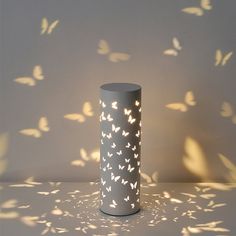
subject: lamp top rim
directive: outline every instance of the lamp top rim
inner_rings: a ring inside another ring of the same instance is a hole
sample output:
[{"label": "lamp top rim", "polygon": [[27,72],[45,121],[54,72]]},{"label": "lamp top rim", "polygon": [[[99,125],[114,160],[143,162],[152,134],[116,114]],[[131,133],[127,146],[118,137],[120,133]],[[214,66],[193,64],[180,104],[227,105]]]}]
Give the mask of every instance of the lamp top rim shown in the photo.
[{"label": "lamp top rim", "polygon": [[137,84],[131,83],[107,83],[102,85],[101,84],[100,89],[113,92],[131,92],[139,90],[141,90],[141,86]]}]

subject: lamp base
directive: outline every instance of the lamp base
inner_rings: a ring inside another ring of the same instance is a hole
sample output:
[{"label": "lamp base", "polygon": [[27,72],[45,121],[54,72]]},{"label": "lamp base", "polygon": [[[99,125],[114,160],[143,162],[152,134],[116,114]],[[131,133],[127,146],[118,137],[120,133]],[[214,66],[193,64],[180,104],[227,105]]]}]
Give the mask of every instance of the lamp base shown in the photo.
[{"label": "lamp base", "polygon": [[100,211],[105,214],[112,216],[122,217],[132,215],[137,213],[142,209],[140,208],[133,212],[128,214],[120,214],[122,215],[118,214],[112,214],[105,212],[100,208],[99,209]]}]

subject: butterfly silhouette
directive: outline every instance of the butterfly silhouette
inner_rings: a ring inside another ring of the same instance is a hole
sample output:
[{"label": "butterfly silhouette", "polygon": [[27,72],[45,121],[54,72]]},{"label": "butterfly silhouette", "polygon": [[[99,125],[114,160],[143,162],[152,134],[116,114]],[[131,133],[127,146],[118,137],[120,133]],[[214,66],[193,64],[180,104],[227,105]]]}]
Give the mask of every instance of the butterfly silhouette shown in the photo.
[{"label": "butterfly silhouette", "polygon": [[218,153],[218,155],[220,159],[223,164],[228,170],[228,175],[227,180],[231,183],[235,183],[236,179],[236,165],[231,161],[224,155],[220,153]]},{"label": "butterfly silhouette", "polygon": [[107,196],[103,193],[103,192],[102,190],[102,196],[103,198]]},{"label": "butterfly silhouette", "polygon": [[42,67],[39,65],[35,65],[37,66],[34,66],[32,74],[32,77],[19,77],[14,80],[15,82],[26,85],[31,86],[35,86],[37,81],[43,80],[44,79],[43,70],[42,72]]},{"label": "butterfly silhouette", "polygon": [[194,95],[192,91],[188,91],[185,96],[184,101],[184,103],[171,103],[166,105],[167,108],[174,110],[178,110],[182,112],[186,112],[188,110],[188,106],[194,106],[196,105],[196,101],[194,99]]},{"label": "butterfly silhouette", "polygon": [[115,208],[116,208],[117,204],[115,200],[112,200],[112,204],[110,204],[110,207]]},{"label": "butterfly silhouette", "polygon": [[231,104],[227,102],[223,102],[221,109],[222,109],[221,112],[221,116],[227,118],[231,118],[233,124],[236,124],[236,113],[235,113],[233,108]]},{"label": "butterfly silhouette", "polygon": [[89,161],[92,160],[98,162],[100,161],[100,153],[98,149],[95,149],[93,150],[89,153],[83,148],[80,149],[80,154],[81,158],[85,161]]},{"label": "butterfly silhouette", "polygon": [[126,202],[129,201],[130,197],[129,199],[129,195],[125,198],[124,199]]},{"label": "butterfly silhouette", "polygon": [[135,135],[136,137],[140,137],[141,132],[140,131],[139,129],[138,131]]},{"label": "butterfly silhouette", "polygon": [[100,160],[100,153],[98,149],[96,149],[92,150],[89,154],[83,147],[82,149],[81,147],[80,152],[81,159],[75,160],[74,159],[71,163],[71,165],[75,166],[79,166],[84,167],[87,161],[94,161],[99,162]]},{"label": "butterfly silhouette", "polygon": [[130,163],[128,166],[128,171],[131,172],[136,168],[134,167],[132,167],[132,169]]},{"label": "butterfly silhouette", "polygon": [[122,155],[122,150],[118,151],[120,152],[115,152],[118,154],[116,155],[120,155],[118,156]]},{"label": "butterfly silhouette", "polygon": [[38,124],[38,128],[32,128],[20,130],[19,133],[27,136],[31,136],[35,138],[39,138],[41,137],[43,132],[48,132],[50,129],[48,125],[48,121],[46,117],[41,117],[39,120]]},{"label": "butterfly silhouette", "polygon": [[122,135],[126,137],[127,136],[129,135],[129,132],[126,132],[124,129],[122,132]]},{"label": "butterfly silhouette", "polygon": [[98,45],[98,49],[97,50],[98,54],[103,55],[107,55],[109,60],[112,62],[115,62],[126,61],[130,59],[130,55],[125,53],[113,52],[112,52],[110,47],[107,41],[105,40],[100,40]]},{"label": "butterfly silhouette", "polygon": [[111,148],[115,148],[116,146],[117,145],[113,142],[111,146]]},{"label": "butterfly silhouette", "polygon": [[114,109],[118,109],[116,100],[115,102],[112,102],[112,108]]},{"label": "butterfly silhouette", "polygon": [[110,122],[114,120],[113,119],[110,114],[108,114],[106,119]]},{"label": "butterfly silhouette", "polygon": [[85,166],[85,162],[82,160],[75,160],[71,162],[71,165],[75,166],[79,166],[84,167]]},{"label": "butterfly silhouette", "polygon": [[112,123],[112,132],[113,130],[116,134],[120,129],[120,127],[115,127],[114,123],[113,125]]},{"label": "butterfly silhouette", "polygon": [[106,184],[106,180],[105,182],[101,177],[101,181],[102,185],[105,185]]},{"label": "butterfly silhouette", "polygon": [[128,148],[132,145],[128,142],[126,146],[124,147]]},{"label": "butterfly silhouette", "polygon": [[121,166],[119,163],[119,169],[123,170],[125,166]]},{"label": "butterfly silhouette", "polygon": [[135,106],[139,106],[140,104],[140,103],[137,99],[135,102]]},{"label": "butterfly silhouette", "polygon": [[111,190],[111,186],[107,187],[106,188],[107,192],[110,192]]},{"label": "butterfly silhouette", "polygon": [[129,123],[132,124],[137,120],[131,116],[132,115],[129,115],[128,120]]},{"label": "butterfly silhouette", "polygon": [[192,6],[194,7],[189,7],[182,9],[182,13],[183,12],[190,14],[193,14],[197,16],[201,16],[203,15],[205,10],[211,10],[212,8],[211,1],[209,0],[201,0],[200,2],[200,6],[198,7]]},{"label": "butterfly silhouette", "polygon": [[47,19],[47,18],[44,17],[41,22],[41,35],[46,34],[50,35],[57,25],[58,25],[59,21],[60,20],[57,20],[53,21],[50,25],[49,23]]},{"label": "butterfly silhouette", "polygon": [[[141,176],[147,183],[158,182],[158,172],[156,171],[154,171],[150,177],[148,174],[141,172],[140,174]],[[140,166],[140,162],[139,161],[138,166]]]},{"label": "butterfly silhouette", "polygon": [[86,102],[83,104],[82,113],[75,113],[67,114],[63,117],[69,120],[76,121],[80,122],[81,123],[85,122],[86,118],[87,117],[91,117],[95,114],[94,113],[92,109],[92,106],[90,102]]},{"label": "butterfly silhouette", "polygon": [[114,180],[116,183],[120,178],[120,176],[114,176],[113,172],[112,174],[111,172],[111,180]]},{"label": "butterfly silhouette", "polygon": [[215,59],[215,66],[220,66],[218,65],[223,66],[225,66],[228,60],[232,57],[233,53],[232,51],[228,53],[224,56],[223,55],[221,51],[222,50],[216,50]]},{"label": "butterfly silhouette", "polygon": [[110,157],[114,156],[113,155],[112,153],[107,152],[107,156]]},{"label": "butterfly silhouette", "polygon": [[133,189],[137,188],[137,181],[134,183],[130,183],[131,189]]},{"label": "butterfly silhouette", "polygon": [[175,36],[172,40],[172,43],[174,48],[171,48],[164,51],[164,55],[178,56],[176,55],[178,55],[178,51],[182,50],[182,46],[181,48],[179,41]]},{"label": "butterfly silhouette", "polygon": [[125,116],[126,115],[130,115],[131,111],[131,109],[129,110],[125,108],[124,111]]}]

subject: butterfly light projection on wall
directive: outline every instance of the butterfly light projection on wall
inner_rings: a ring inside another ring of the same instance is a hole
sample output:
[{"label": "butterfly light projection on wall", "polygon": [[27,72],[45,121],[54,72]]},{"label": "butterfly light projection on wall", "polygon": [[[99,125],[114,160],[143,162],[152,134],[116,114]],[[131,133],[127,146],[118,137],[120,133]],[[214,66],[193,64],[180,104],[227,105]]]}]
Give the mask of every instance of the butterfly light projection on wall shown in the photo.
[{"label": "butterfly light projection on wall", "polygon": [[44,78],[42,67],[39,65],[35,65],[33,69],[32,76],[29,76],[19,77],[14,80],[15,82],[21,84],[31,86],[35,86],[37,83],[37,81],[40,81],[45,79],[45,76]]},{"label": "butterfly light projection on wall", "polygon": [[106,40],[100,40],[98,45],[98,49],[97,50],[98,54],[103,55],[107,55],[109,60],[109,61],[113,62],[117,62],[126,61],[130,59],[130,55],[126,53],[117,52],[113,52],[111,49],[111,48]]}]

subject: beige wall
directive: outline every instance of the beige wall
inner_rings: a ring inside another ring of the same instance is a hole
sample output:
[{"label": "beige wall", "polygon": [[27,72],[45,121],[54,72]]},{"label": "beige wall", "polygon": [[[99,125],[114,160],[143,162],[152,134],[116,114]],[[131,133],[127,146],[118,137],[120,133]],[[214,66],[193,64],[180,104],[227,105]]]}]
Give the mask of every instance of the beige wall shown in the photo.
[{"label": "beige wall", "polygon": [[[229,52],[235,52],[236,36],[234,25],[236,18],[235,10],[236,4],[234,0],[222,1],[212,1],[210,6],[201,6],[199,1],[150,0],[146,1],[128,0],[101,0],[97,1],[87,0],[52,0],[48,1],[24,0],[1,0],[0,11],[0,67],[0,180],[5,181],[25,179],[32,176],[39,180],[81,181],[99,179],[99,159],[98,155],[99,141],[98,103],[99,97],[99,86],[106,82],[132,82],[140,84],[143,88],[142,120],[143,124],[142,149],[142,172],[146,174],[145,179],[149,181],[166,181],[170,182],[204,180],[220,180],[235,181],[236,177],[234,163],[236,163],[236,102],[235,55]],[[99,43],[102,39],[106,42],[99,51]],[[198,15],[188,13],[190,7],[194,7],[193,11]],[[47,19],[43,24],[43,30],[41,26],[43,17]],[[73,116],[67,114],[78,114]]]}]

